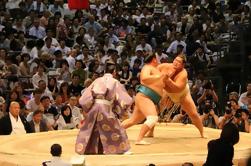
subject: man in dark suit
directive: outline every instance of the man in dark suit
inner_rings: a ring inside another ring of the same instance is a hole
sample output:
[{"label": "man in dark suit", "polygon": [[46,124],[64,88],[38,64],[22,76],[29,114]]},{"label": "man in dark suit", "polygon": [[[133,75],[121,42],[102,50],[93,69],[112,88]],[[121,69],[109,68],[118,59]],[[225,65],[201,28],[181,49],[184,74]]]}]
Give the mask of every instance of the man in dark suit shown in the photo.
[{"label": "man in dark suit", "polygon": [[31,133],[31,129],[29,124],[23,116],[19,115],[20,111],[20,107],[19,103],[14,101],[15,102],[11,102],[9,108],[9,113],[0,119],[0,135],[4,135],[17,134]]},{"label": "man in dark suit", "polygon": [[31,131],[32,133],[41,132],[48,131],[48,127],[46,123],[42,118],[43,114],[42,111],[38,110],[37,110],[33,112],[33,117],[31,121],[29,121],[29,123],[31,127]]}]

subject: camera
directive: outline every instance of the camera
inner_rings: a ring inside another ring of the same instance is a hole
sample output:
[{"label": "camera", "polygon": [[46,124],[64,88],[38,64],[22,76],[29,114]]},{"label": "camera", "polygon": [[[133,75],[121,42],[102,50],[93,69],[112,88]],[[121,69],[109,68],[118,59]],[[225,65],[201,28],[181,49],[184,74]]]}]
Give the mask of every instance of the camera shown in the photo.
[{"label": "camera", "polygon": [[208,82],[207,80],[203,86],[204,89],[212,89],[213,85],[211,80],[208,80]]},{"label": "camera", "polygon": [[227,114],[231,114],[232,112],[232,110],[228,107],[225,108],[225,113]]},{"label": "camera", "polygon": [[206,102],[205,105],[204,109],[203,110],[204,113],[207,114],[209,113],[212,108],[212,106],[210,102]]}]

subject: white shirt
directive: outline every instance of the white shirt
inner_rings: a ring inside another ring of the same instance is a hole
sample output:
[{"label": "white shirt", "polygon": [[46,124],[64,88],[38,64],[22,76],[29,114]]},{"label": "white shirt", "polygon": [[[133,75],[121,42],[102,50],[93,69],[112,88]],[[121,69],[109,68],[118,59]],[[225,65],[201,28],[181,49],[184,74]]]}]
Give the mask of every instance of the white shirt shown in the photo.
[{"label": "white shirt", "polygon": [[142,44],[137,45],[136,50],[141,49],[145,51],[150,54],[152,53],[152,48],[150,44],[146,43],[145,46],[140,45]]},{"label": "white shirt", "polygon": [[33,27],[31,27],[29,31],[29,35],[37,37],[39,39],[43,39],[46,35],[45,29],[41,26],[40,25],[37,29],[34,25]]},{"label": "white shirt", "polygon": [[41,132],[40,131],[40,123],[35,123],[34,121],[34,125],[35,133]]},{"label": "white shirt", "polygon": [[75,62],[76,62],[75,58],[71,57],[73,56],[68,56],[66,59],[69,65],[69,71],[72,72],[74,70],[75,66]]},{"label": "white shirt", "polygon": [[180,42],[176,40],[172,42],[168,48],[166,52],[169,53],[173,53],[173,54],[177,53],[177,47],[179,44],[183,46],[184,46],[183,51],[184,52],[186,52],[186,43],[184,41],[180,41]]},{"label": "white shirt", "polygon": [[[39,109],[39,105],[36,104],[35,99],[36,98],[31,98],[31,99],[27,101],[26,108],[32,112],[33,112]],[[40,102],[39,103],[40,105]]]},{"label": "white shirt", "polygon": [[49,166],[71,166],[71,164],[66,162],[60,159],[62,158],[59,157],[53,157],[50,162],[46,162],[46,165]]},{"label": "white shirt", "polygon": [[10,112],[9,114],[11,123],[12,129],[11,135],[20,134],[25,134],[26,132],[26,131],[20,117],[18,115],[18,117],[17,121]]},{"label": "white shirt", "polygon": [[47,86],[48,84],[48,79],[47,75],[43,73],[43,75],[42,76],[38,75],[38,73],[34,74],[36,75],[33,75],[32,79],[32,83],[34,88],[38,88],[38,84],[40,80],[44,80]]}]

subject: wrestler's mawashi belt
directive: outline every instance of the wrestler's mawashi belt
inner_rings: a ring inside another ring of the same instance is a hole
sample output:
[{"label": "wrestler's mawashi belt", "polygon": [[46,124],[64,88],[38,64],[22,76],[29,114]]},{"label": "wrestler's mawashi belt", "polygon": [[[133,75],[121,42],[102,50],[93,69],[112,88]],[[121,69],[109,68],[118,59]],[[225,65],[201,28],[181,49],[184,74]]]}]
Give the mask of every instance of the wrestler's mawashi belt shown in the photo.
[{"label": "wrestler's mawashi belt", "polygon": [[160,100],[161,100],[161,96],[153,90],[143,85],[139,85],[136,90],[137,92],[141,92],[142,93],[148,97],[153,101],[155,105],[158,105]]}]

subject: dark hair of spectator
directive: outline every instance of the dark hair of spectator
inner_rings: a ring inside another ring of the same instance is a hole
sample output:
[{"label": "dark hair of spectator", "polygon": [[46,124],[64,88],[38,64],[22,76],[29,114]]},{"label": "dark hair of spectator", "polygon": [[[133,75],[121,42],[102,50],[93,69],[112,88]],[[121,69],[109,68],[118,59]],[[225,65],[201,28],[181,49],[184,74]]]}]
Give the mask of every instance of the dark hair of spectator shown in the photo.
[{"label": "dark hair of spectator", "polygon": [[51,151],[50,152],[52,156],[56,156],[60,157],[62,153],[62,149],[61,145],[57,144],[53,144],[51,147]]},{"label": "dark hair of spectator", "polygon": [[239,132],[238,128],[234,125],[236,124],[231,123],[227,123],[223,128],[220,136],[220,139],[229,143],[233,145],[234,145],[239,142]]},{"label": "dark hair of spectator", "polygon": [[34,96],[36,94],[42,94],[42,91],[39,89],[35,89],[33,92]]},{"label": "dark hair of spectator", "polygon": [[72,75],[72,80],[74,77],[78,77],[80,80],[80,75],[79,75],[75,73],[73,74]]},{"label": "dark hair of spectator", "polygon": [[47,99],[50,99],[49,96],[43,96],[40,98],[40,102],[42,102]]},{"label": "dark hair of spectator", "polygon": [[183,166],[195,166],[193,164],[189,162],[186,162],[181,165]]},{"label": "dark hair of spectator", "polygon": [[30,55],[28,53],[24,53],[22,54],[21,55],[21,61],[24,61],[24,58],[27,57],[28,57],[30,61]]},{"label": "dark hair of spectator", "polygon": [[[63,117],[66,123],[71,123],[72,113],[72,111],[69,105],[64,105],[61,109],[61,114]],[[64,112],[68,107],[70,111],[70,115],[68,116],[65,115]]]},{"label": "dark hair of spectator", "polygon": [[60,50],[56,50],[54,53],[55,56],[58,57],[62,56],[62,51]]},{"label": "dark hair of spectator", "polygon": [[60,68],[62,68],[63,64],[64,64],[69,67],[69,65],[67,61],[67,59],[66,61],[65,59],[61,61]]},{"label": "dark hair of spectator", "polygon": [[32,117],[33,115],[33,117],[37,115],[38,114],[42,114],[42,111],[40,110],[35,110],[33,113]]}]

